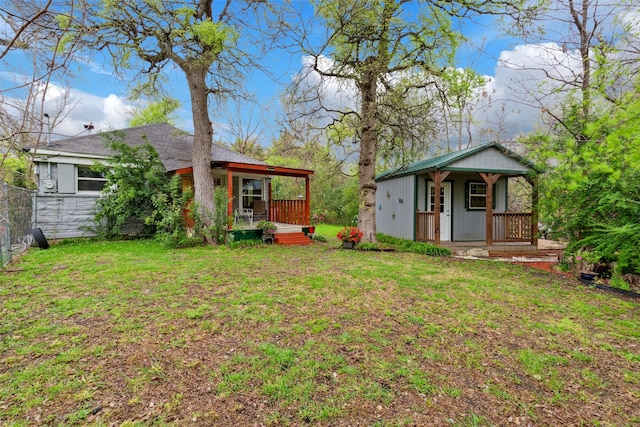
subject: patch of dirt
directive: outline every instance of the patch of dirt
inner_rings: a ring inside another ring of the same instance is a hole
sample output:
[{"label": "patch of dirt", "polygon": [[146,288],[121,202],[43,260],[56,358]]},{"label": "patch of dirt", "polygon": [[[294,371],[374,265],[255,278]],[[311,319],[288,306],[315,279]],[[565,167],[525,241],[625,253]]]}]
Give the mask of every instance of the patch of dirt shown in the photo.
[{"label": "patch of dirt", "polygon": [[575,275],[570,272],[561,271],[557,268],[559,263],[556,261],[540,261],[536,260],[534,261],[530,261],[512,262],[515,264],[529,267],[535,269],[544,271],[556,274],[563,277],[571,278],[575,278]]}]

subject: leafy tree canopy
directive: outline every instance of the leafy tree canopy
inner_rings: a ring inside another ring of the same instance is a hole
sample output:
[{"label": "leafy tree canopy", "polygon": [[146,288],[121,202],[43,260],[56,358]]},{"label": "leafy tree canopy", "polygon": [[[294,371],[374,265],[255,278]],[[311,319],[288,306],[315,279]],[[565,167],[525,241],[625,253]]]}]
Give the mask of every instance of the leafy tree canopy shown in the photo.
[{"label": "leafy tree canopy", "polygon": [[[543,142],[537,154],[551,165],[547,174],[541,182],[543,212],[554,230],[569,241],[569,251],[574,252],[582,248],[593,250],[606,261],[615,261],[619,273],[633,272],[640,273],[640,172],[640,95],[636,91],[627,93],[619,107],[606,112],[601,111],[601,116],[584,124],[585,141],[577,142],[571,133],[566,132],[554,138],[541,138],[536,142]],[[579,108],[567,108],[568,114],[565,121],[581,120]]]}]

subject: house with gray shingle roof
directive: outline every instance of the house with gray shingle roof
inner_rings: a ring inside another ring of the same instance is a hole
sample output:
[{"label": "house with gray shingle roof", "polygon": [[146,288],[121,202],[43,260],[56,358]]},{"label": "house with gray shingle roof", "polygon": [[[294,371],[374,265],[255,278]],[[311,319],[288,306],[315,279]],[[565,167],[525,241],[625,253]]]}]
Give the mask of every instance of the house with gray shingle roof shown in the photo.
[{"label": "house with gray shingle roof", "polygon": [[[376,176],[376,227],[378,232],[391,236],[417,241],[425,241],[456,249],[468,247],[481,248],[494,253],[511,253],[537,251],[538,228],[537,213],[537,193],[534,164],[498,143],[490,143],[427,159],[387,171]],[[515,178],[521,178],[530,184],[531,204],[531,212],[515,212],[509,208],[509,185]]]},{"label": "house with gray shingle roof", "polygon": [[[131,146],[149,144],[154,147],[168,173],[181,175],[183,187],[193,186],[193,174],[191,158],[193,135],[166,124],[155,124],[114,131],[103,132],[58,140],[32,148],[28,151],[33,155],[38,187],[36,223],[50,239],[90,236],[94,234],[89,229],[93,224],[95,204],[107,180],[102,176],[90,169],[97,162],[108,164],[109,158],[114,154],[105,143],[107,138],[116,138]],[[215,184],[225,186],[229,194],[228,210],[230,217],[253,222],[253,218],[267,218],[273,221],[299,225],[308,225],[310,214],[310,176],[314,171],[270,165],[219,145],[213,144],[211,154],[211,166]],[[306,198],[290,201],[273,200],[270,186],[273,175],[305,179]],[[123,230],[134,234],[135,229]]]}]

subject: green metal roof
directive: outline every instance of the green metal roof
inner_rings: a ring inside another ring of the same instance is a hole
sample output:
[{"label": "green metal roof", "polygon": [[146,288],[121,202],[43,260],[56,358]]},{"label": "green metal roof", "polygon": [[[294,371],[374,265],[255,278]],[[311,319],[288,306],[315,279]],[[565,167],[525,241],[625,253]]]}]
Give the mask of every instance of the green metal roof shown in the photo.
[{"label": "green metal roof", "polygon": [[531,162],[500,144],[492,141],[491,143],[472,147],[466,149],[427,159],[386,171],[376,176],[376,181],[380,181],[403,176],[419,174],[439,170],[447,170],[447,166],[463,159],[492,147],[496,148],[504,154],[515,159],[528,168],[536,169],[535,165]]}]

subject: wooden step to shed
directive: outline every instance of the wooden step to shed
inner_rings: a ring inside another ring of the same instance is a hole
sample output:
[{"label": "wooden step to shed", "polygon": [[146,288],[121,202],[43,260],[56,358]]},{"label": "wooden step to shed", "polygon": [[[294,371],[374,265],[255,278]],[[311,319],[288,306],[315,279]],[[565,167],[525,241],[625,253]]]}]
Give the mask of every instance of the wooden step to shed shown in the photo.
[{"label": "wooden step to shed", "polygon": [[312,243],[312,240],[302,232],[291,232],[289,233],[276,233],[274,236],[276,244],[285,245],[307,245]]}]

